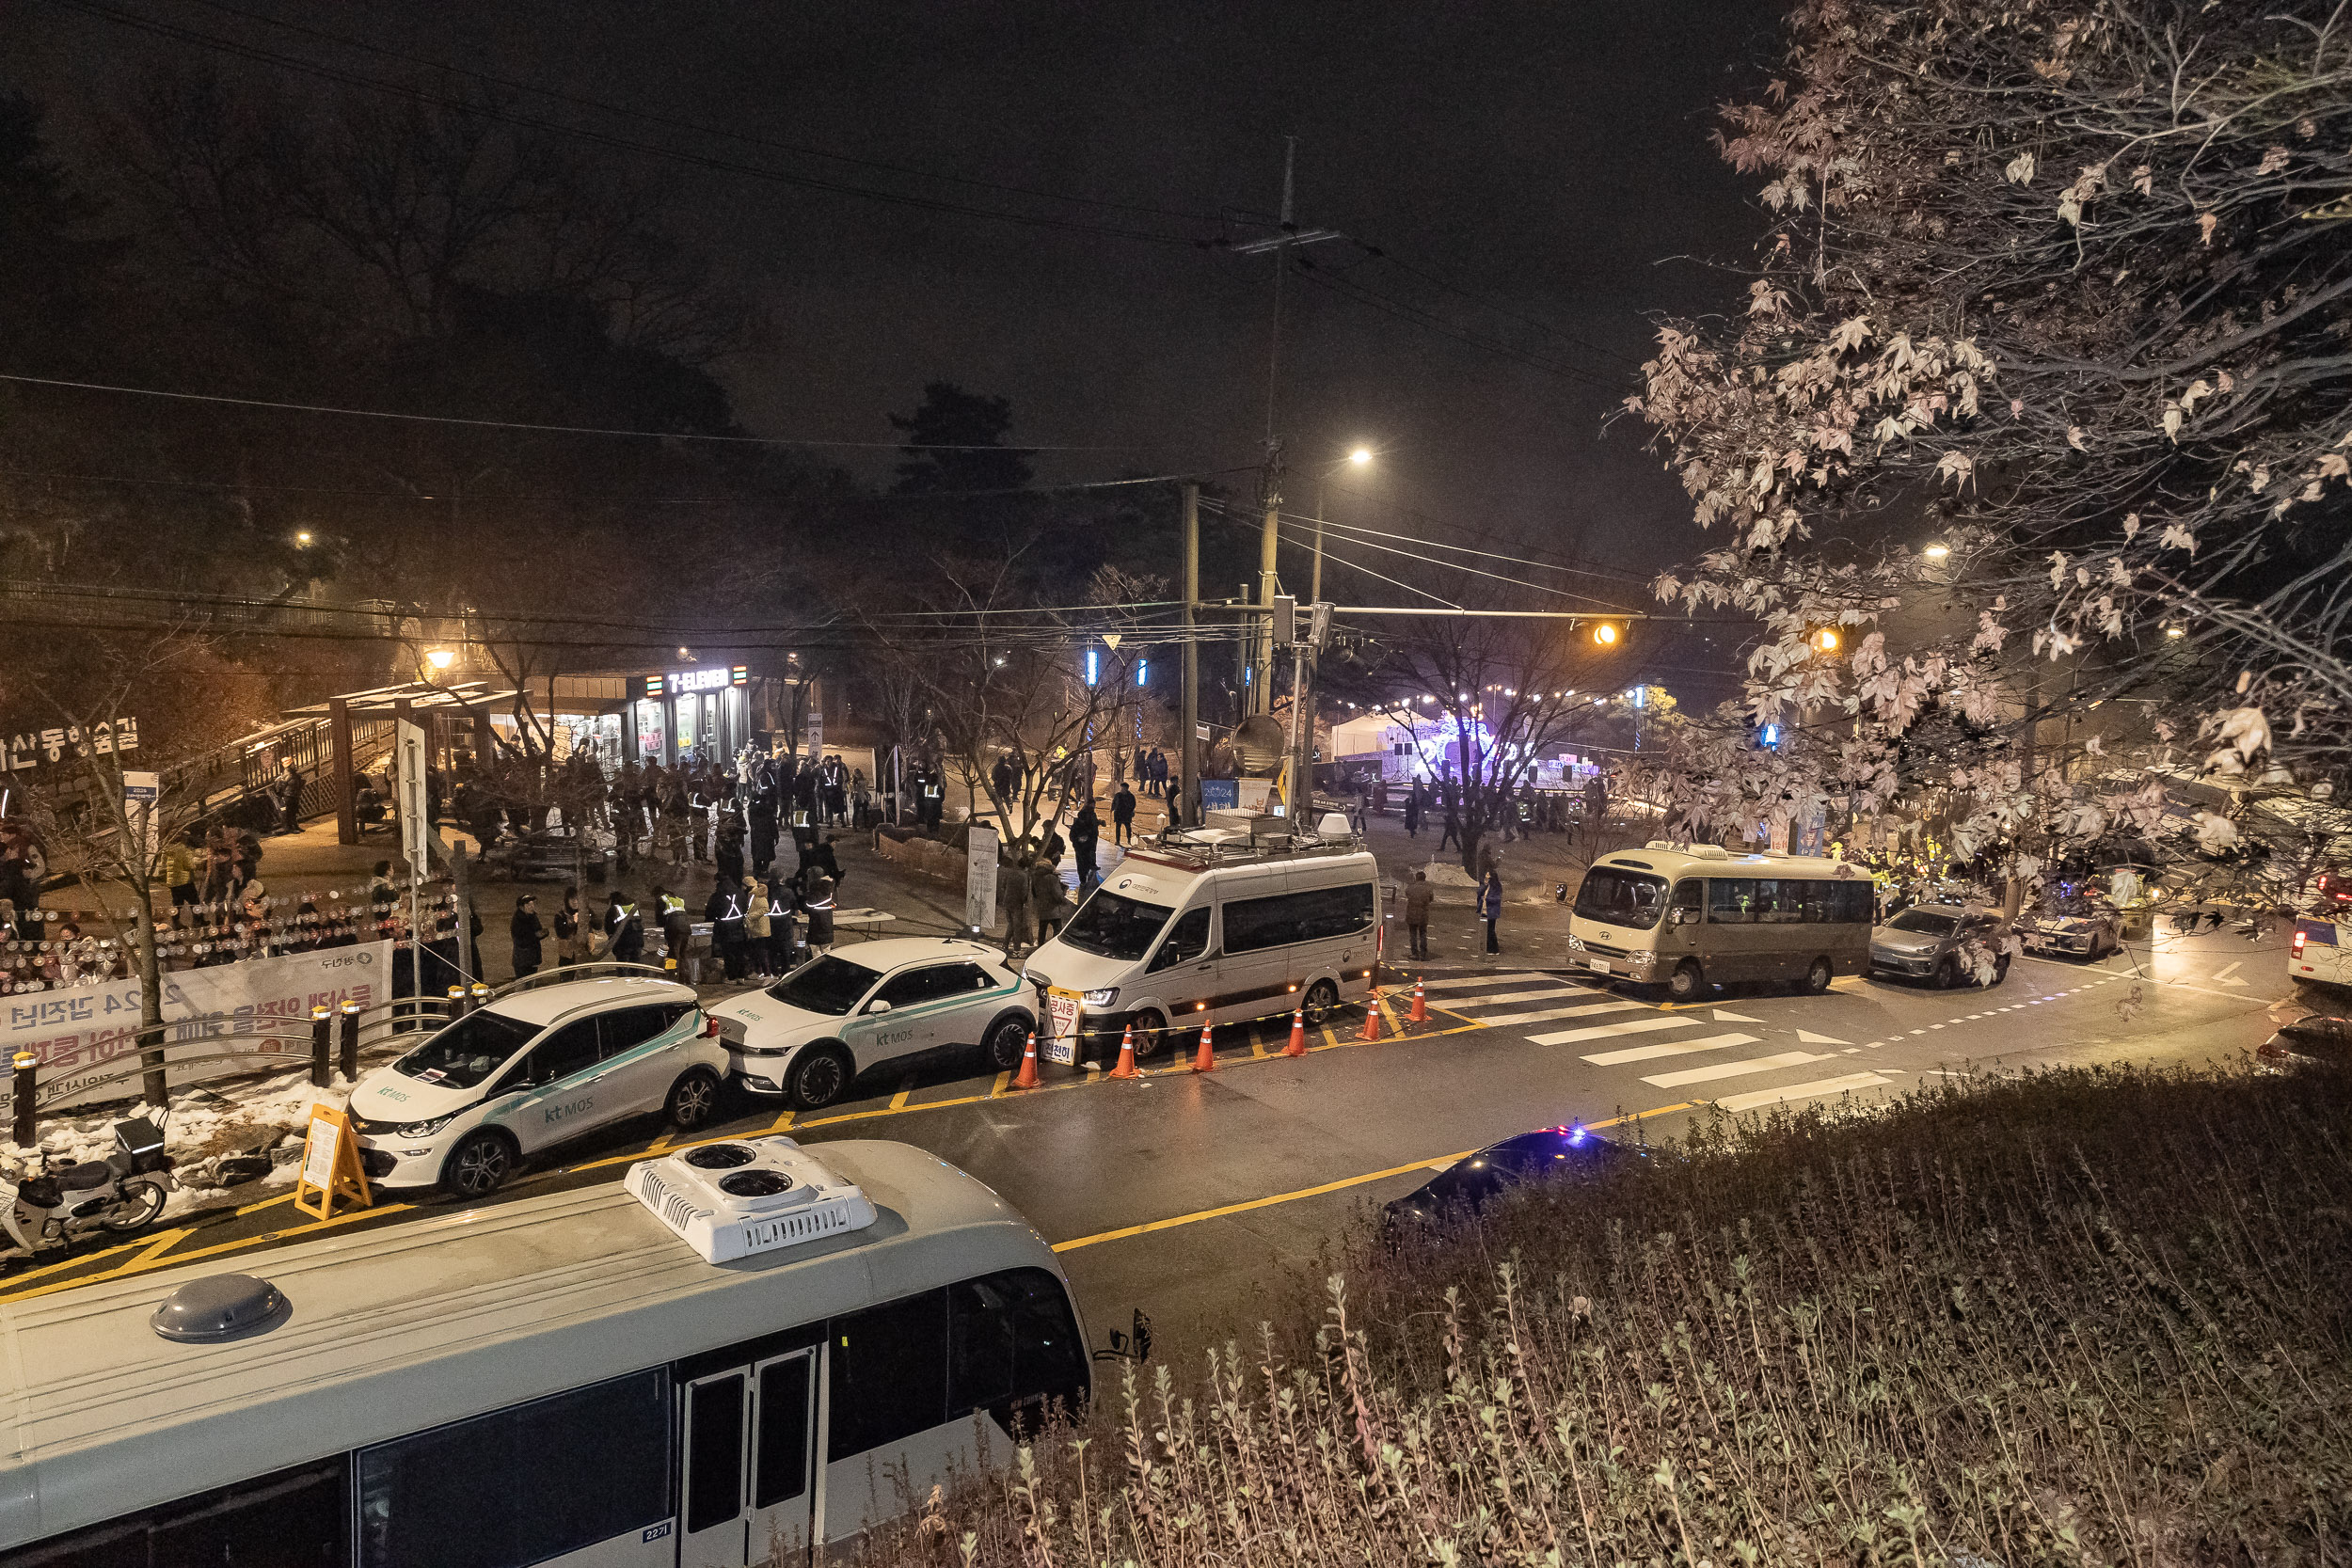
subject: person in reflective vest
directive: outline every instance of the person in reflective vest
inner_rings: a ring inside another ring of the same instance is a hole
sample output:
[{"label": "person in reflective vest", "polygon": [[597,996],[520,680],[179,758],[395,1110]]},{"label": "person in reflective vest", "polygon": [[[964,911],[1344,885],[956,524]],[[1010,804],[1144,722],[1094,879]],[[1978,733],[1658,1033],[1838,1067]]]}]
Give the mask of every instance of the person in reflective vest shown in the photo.
[{"label": "person in reflective vest", "polygon": [[834,925],[835,884],[832,879],[818,870],[813,872],[806,884],[803,906],[808,917],[808,944],[813,954],[828,953],[834,941]]},{"label": "person in reflective vest", "polygon": [[772,874],[764,889],[769,926],[769,972],[779,975],[788,973],[796,965],[798,945],[793,896],[787,880]]},{"label": "person in reflective vest", "polygon": [[715,883],[704,913],[712,925],[713,945],[726,980],[739,982],[744,976],[745,905],[740,880],[733,883],[723,881]]}]

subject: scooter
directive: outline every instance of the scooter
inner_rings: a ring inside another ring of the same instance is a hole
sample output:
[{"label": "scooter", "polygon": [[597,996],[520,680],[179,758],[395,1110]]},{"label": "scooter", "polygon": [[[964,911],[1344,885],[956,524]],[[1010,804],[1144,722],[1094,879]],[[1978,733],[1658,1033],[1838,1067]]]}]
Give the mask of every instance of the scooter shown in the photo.
[{"label": "scooter", "polygon": [[163,1152],[164,1135],[151,1122],[141,1117],[115,1125],[116,1150],[104,1161],[81,1162],[54,1171],[44,1153],[40,1172],[12,1186],[0,1179],[0,1228],[25,1257],[50,1247],[62,1247],[94,1231],[126,1236],[143,1229],[159,1218],[170,1192],[180,1188],[173,1159]]}]

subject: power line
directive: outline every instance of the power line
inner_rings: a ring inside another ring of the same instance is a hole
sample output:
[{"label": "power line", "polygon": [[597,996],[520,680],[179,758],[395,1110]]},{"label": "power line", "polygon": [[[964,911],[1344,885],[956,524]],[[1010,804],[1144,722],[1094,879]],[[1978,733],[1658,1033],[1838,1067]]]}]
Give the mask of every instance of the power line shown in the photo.
[{"label": "power line", "polygon": [[502,89],[533,95],[642,122],[732,141],[739,144],[863,168],[969,188],[1082,206],[1213,224],[1225,222],[1224,214],[1062,193],[926,169],[767,138],[721,126],[671,116],[405,53],[366,40],[211,0],[192,0],[207,9],[396,61],[444,75],[466,77]]},{"label": "power line", "polygon": [[[1452,562],[1365,539],[1349,539],[1344,542],[1454,570],[1530,589],[1535,592],[1577,599],[1607,607],[1607,601],[1540,584],[1523,582],[1519,579],[1464,563]],[[1311,524],[1314,520],[1285,512],[1282,517],[1295,523]],[[1327,538],[1327,555],[1331,553]],[[1338,526],[1327,524],[1327,530]]]},{"label": "power line", "polygon": [[487,119],[705,169],[739,174],[798,188],[935,212],[986,218],[1023,226],[1104,236],[1166,246],[1210,249],[1210,239],[1101,224],[1041,214],[1026,214],[862,185],[731,160],[501,108],[380,78],[146,17],[90,0],[44,0],[48,4],[153,36],[369,91],[377,92]]},{"label": "power line", "polygon": [[767,437],[763,436],[574,426],[375,410],[103,384],[0,372],[0,381],[161,399],[324,415],[550,434],[702,442],[801,449],[1034,452],[1042,451],[1131,451],[1133,446],[1022,446],[927,444]]}]

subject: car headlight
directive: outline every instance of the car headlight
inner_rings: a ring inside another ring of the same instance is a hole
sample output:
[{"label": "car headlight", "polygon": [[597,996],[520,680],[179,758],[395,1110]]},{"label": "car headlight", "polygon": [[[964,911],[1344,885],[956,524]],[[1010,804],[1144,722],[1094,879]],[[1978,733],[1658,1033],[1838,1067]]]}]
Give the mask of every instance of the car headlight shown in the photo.
[{"label": "car headlight", "polygon": [[399,1135],[405,1138],[424,1138],[432,1136],[452,1123],[460,1113],[453,1112],[433,1119],[403,1125],[398,1130]]},{"label": "car headlight", "polygon": [[1566,948],[1571,951],[1584,951],[1585,944],[1581,938],[1571,932],[1566,939]]},{"label": "car headlight", "polygon": [[1084,1005],[1096,1007],[1108,1007],[1115,1005],[1120,994],[1120,988],[1114,987],[1082,992],[1081,1000]]}]

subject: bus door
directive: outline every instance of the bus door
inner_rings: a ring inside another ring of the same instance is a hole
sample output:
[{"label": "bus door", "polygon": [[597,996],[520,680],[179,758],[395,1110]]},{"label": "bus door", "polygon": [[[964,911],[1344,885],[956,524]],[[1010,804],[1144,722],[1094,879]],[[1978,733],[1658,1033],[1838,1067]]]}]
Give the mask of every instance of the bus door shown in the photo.
[{"label": "bus door", "polygon": [[680,1568],[727,1568],[805,1560],[812,1538],[811,1523],[816,1351],[813,1347],[695,1378],[683,1388]]}]

